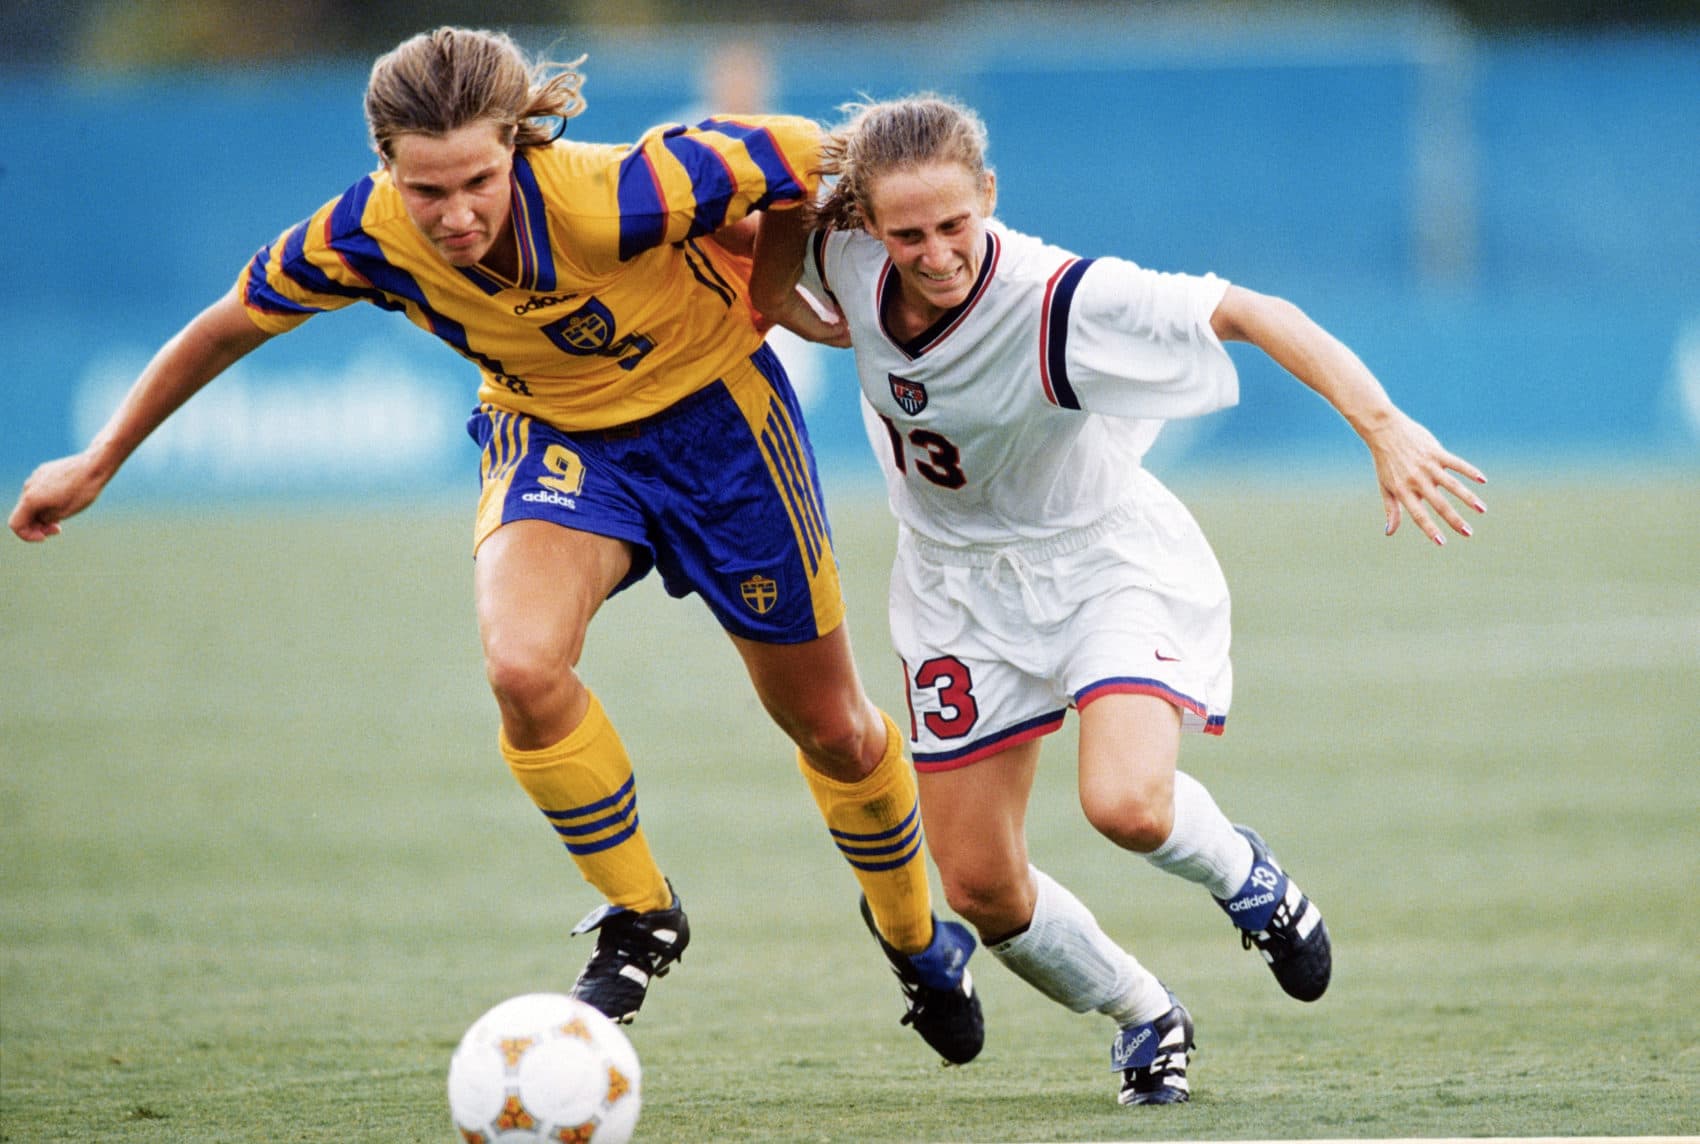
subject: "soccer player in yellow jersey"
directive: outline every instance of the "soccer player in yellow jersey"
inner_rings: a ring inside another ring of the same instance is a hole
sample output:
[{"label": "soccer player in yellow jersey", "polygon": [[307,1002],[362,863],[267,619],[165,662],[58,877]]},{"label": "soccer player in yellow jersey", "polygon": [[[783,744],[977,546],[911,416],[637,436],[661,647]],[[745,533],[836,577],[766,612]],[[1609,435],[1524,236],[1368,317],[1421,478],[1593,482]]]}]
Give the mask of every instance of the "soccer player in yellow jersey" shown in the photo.
[{"label": "soccer player in yellow jersey", "polygon": [[[476,606],[489,682],[500,712],[499,751],[605,902],[573,932],[600,931],[573,992],[616,1020],[629,1020],[688,943],[687,917],[640,829],[632,765],[601,705],[575,671],[589,622],[604,599],[656,570],[671,595],[699,594],[731,637],[765,708],[797,745],[799,766],[863,893],[862,912],[901,981],[911,1024],[949,1062],[969,1061],[982,1045],[980,1007],[965,966],[974,943],[963,926],[933,917],[923,862],[916,788],[896,727],[867,697],[856,674],[812,452],[793,392],[748,303],[752,288],[769,301],[767,319],[819,340],[842,336],[785,286],[770,288],[799,258],[806,231],[798,208],[818,189],[820,130],[810,120],[747,115],[655,129],[631,146],[589,145],[559,138],[563,124],[584,108],[576,66],[534,65],[504,34],[446,27],[411,38],[375,61],[364,104],[380,167],[259,250],[230,291],[193,319],[157,353],[86,450],[40,466],[26,482],[8,523],[24,541],[43,541],[94,500],[146,435],[233,362],[318,313],[363,301],[400,313],[478,365],[482,383],[468,429],[483,451],[474,534]],[[753,262],[733,257],[711,240],[715,232],[759,213]]]}]

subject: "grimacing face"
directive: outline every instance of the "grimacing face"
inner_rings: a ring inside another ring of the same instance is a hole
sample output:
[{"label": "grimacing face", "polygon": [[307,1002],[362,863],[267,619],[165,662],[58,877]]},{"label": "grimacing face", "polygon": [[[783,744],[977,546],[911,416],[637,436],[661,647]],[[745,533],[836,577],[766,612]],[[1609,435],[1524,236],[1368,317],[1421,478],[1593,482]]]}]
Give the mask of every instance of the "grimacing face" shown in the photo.
[{"label": "grimacing face", "polygon": [[446,261],[460,268],[475,265],[511,233],[510,183],[513,159],[511,132],[497,123],[482,121],[466,125],[441,136],[413,133],[396,136],[385,163],[411,220]]},{"label": "grimacing face", "polygon": [[864,213],[866,231],[884,244],[899,276],[903,302],[922,318],[936,317],[966,300],[978,276],[985,249],[985,223],[995,204],[995,178],[989,171],[978,175],[957,161],[943,160],[915,168],[891,171],[870,183]]}]

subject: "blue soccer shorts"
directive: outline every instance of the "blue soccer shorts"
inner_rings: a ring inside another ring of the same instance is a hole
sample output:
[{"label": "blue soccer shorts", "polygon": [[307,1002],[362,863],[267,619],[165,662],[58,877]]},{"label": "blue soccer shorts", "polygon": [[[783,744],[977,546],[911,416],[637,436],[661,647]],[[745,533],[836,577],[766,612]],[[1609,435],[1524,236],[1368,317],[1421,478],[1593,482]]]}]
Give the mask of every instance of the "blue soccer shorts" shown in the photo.
[{"label": "blue soccer shorts", "polygon": [[469,418],[468,432],[481,447],[481,489],[473,551],[500,525],[531,518],[626,541],[634,548],[633,566],[615,590],[620,591],[657,569],[670,596],[701,595],[725,631],[766,643],[798,643],[827,634],[841,624],[845,610],[814,458],[794,393],[777,358],[764,345],[746,364],[654,416],[612,429],[566,432],[536,419],[484,403]]}]

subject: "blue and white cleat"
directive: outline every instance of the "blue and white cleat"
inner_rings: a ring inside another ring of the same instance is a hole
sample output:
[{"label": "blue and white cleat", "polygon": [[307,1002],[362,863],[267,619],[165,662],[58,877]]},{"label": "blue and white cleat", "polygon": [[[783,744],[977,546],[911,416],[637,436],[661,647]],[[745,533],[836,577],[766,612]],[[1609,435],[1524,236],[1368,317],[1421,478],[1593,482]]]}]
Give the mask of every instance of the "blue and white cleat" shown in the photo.
[{"label": "blue and white cleat", "polygon": [[1292,997],[1307,1002],[1321,998],[1331,978],[1331,941],[1319,909],[1308,899],[1281,868],[1260,836],[1248,827],[1235,826],[1252,847],[1254,861],[1250,876],[1232,898],[1216,900],[1241,931],[1245,949],[1259,949],[1281,987]]},{"label": "blue and white cleat", "polygon": [[859,903],[863,919],[889,961],[906,999],[907,1010],[899,1023],[910,1026],[949,1064],[966,1064],[978,1055],[984,1043],[984,1024],[980,1001],[966,965],[976,943],[966,927],[956,922],[934,920],[934,938],[927,950],[907,956],[892,946],[880,935],[865,897]]},{"label": "blue and white cleat", "polygon": [[1188,1011],[1176,1001],[1171,1009],[1151,1022],[1120,1028],[1112,1045],[1111,1068],[1122,1073],[1122,1083],[1117,1102],[1123,1105],[1170,1104],[1186,1102],[1191,1098],[1187,1069],[1194,1047],[1194,1027]]}]

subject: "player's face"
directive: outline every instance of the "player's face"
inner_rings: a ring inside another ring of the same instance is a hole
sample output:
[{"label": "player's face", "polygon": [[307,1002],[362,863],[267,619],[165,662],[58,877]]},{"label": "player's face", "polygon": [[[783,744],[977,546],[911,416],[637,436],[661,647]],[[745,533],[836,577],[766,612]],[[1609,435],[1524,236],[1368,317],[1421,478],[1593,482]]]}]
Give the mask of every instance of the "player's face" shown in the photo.
[{"label": "player's face", "polygon": [[892,171],[873,181],[868,192],[866,229],[885,246],[898,273],[904,302],[924,316],[934,316],[966,301],[977,278],[985,250],[984,226],[996,198],[992,174],[977,175],[955,161],[942,161],[911,170]]},{"label": "player's face", "polygon": [[508,131],[498,124],[486,121],[467,125],[440,136],[412,133],[398,135],[391,144],[392,154],[386,163],[409,217],[444,259],[454,266],[472,266],[484,258],[497,244],[508,240],[511,220],[510,187],[513,153]]}]

